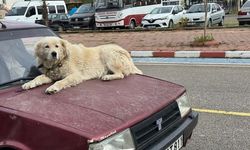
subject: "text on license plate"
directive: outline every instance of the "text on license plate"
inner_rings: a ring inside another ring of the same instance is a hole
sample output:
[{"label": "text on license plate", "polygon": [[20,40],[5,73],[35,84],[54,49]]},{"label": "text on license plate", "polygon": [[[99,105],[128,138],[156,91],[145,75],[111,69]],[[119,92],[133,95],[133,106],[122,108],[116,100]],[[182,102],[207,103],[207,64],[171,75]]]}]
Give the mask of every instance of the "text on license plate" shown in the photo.
[{"label": "text on license plate", "polygon": [[172,144],[167,148],[165,149],[168,150],[180,150],[183,146],[183,135],[180,137]]}]

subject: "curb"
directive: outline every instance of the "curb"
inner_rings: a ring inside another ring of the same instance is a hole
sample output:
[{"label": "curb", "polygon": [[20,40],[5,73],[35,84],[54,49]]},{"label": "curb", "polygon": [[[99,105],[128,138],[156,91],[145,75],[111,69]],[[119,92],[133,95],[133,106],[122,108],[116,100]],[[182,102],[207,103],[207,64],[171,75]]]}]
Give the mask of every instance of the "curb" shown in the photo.
[{"label": "curb", "polygon": [[176,58],[250,58],[250,51],[140,51],[132,50],[131,52],[130,50],[131,57],[151,57]]}]

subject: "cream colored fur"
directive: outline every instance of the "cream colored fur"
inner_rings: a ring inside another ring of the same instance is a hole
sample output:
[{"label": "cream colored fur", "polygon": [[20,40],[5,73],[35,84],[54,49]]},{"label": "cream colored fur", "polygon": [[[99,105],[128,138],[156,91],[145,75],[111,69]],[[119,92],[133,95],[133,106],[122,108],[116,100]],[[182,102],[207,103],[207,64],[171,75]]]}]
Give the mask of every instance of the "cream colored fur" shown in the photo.
[{"label": "cream colored fur", "polygon": [[[131,74],[142,74],[141,70],[140,70],[134,65],[130,56],[128,52],[119,46],[113,44],[97,46],[98,47],[86,47],[80,44],[79,45],[73,44],[59,38],[55,37],[46,37],[39,41],[36,46],[35,50],[35,54],[38,61],[38,65],[42,66],[41,70],[43,74],[30,81],[26,83],[21,87],[24,89],[30,89],[41,85],[50,83],[56,81],[54,84],[47,88],[45,92],[49,94],[55,93],[59,91],[68,87],[74,86],[84,81],[92,79],[113,80],[117,79],[121,79]],[[52,52],[56,53],[56,56],[52,57]]]}]

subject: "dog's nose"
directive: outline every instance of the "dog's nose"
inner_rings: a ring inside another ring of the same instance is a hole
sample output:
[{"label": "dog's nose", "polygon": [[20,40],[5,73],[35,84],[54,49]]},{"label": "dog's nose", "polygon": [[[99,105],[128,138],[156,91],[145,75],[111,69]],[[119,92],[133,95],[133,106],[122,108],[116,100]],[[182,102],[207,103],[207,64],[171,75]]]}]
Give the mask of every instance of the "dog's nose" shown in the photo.
[{"label": "dog's nose", "polygon": [[53,58],[56,58],[57,56],[57,54],[54,50],[51,54]]}]

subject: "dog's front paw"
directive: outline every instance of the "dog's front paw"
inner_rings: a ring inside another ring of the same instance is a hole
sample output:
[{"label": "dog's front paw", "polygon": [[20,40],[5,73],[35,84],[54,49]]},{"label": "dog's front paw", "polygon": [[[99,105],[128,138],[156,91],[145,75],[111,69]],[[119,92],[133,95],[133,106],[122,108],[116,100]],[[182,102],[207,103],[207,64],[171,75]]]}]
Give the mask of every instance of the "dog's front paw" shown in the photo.
[{"label": "dog's front paw", "polygon": [[52,94],[56,93],[60,91],[59,87],[56,86],[56,85],[52,85],[46,89],[45,93],[48,94]]},{"label": "dog's front paw", "polygon": [[26,90],[36,87],[36,84],[34,82],[30,81],[31,82],[28,82],[22,85],[22,89]]}]

